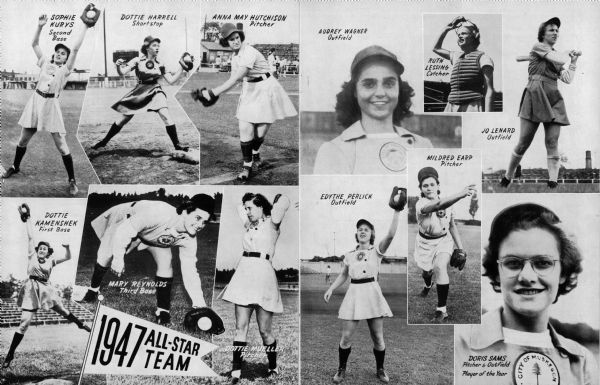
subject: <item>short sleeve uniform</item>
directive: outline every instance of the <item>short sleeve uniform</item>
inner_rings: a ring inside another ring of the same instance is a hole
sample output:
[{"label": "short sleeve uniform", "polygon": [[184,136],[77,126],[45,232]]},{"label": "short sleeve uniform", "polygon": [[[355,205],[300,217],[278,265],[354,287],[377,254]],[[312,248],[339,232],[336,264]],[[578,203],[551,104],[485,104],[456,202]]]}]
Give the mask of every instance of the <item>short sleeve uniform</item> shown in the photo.
[{"label": "short sleeve uniform", "polygon": [[454,212],[452,207],[429,213],[423,213],[421,209],[434,201],[421,197],[417,202],[415,206],[419,231],[416,237],[414,256],[416,262],[419,267],[425,271],[429,271],[433,269],[433,262],[437,254],[442,253],[452,254],[454,245],[454,242],[449,232],[449,226],[454,216]]},{"label": "short sleeve uniform", "polygon": [[273,123],[274,121],[296,116],[297,112],[288,95],[275,77],[270,75],[271,70],[267,61],[263,55],[253,47],[243,42],[241,49],[232,58],[232,74],[238,72],[240,68],[246,68],[248,71],[242,85],[242,90],[238,104],[236,114],[238,120],[256,124],[263,123]]},{"label": "short sleeve uniform", "polygon": [[158,81],[166,72],[165,67],[155,59],[151,60],[144,56],[144,57],[132,59],[128,64],[131,68],[133,68],[138,79],[138,85],[114,104],[111,108],[120,113],[127,115],[132,115],[140,112],[151,111],[157,111],[163,108],[168,108],[167,104],[166,95],[162,89]]},{"label": "short sleeve uniform", "polygon": [[36,128],[39,130],[54,133],[66,134],[66,132],[59,101],[59,95],[66,84],[70,71],[65,64],[59,66],[50,62],[43,56],[36,62],[40,69],[40,73],[35,93],[29,99],[25,107],[18,123],[21,126],[27,128]]},{"label": "short sleeve uniform", "polygon": [[31,311],[36,311],[41,308],[45,310],[53,308],[57,304],[62,302],[56,290],[48,282],[52,270],[56,263],[54,257],[50,256],[43,264],[40,264],[37,258],[37,252],[33,251],[28,257],[28,265],[27,272],[29,277],[21,288],[17,300],[17,305],[24,310]]},{"label": "short sleeve uniform", "polygon": [[349,275],[351,282],[338,312],[338,318],[346,320],[359,320],[393,316],[392,312],[382,293],[378,280],[379,268],[383,256],[376,247],[372,246],[367,250],[354,250],[344,254],[344,258],[343,262],[348,268]]}]

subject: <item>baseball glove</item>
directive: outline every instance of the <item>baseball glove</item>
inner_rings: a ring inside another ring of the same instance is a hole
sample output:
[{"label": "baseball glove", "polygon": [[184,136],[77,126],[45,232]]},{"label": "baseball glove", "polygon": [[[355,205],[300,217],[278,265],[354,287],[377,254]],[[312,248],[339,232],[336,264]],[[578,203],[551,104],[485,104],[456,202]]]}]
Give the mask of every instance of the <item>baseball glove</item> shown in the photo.
[{"label": "baseball glove", "polygon": [[89,3],[85,8],[80,18],[83,22],[85,24],[90,28],[95,26],[96,23],[100,16],[100,10],[97,9],[93,3]]},{"label": "baseball glove", "polygon": [[194,57],[186,51],[182,56],[179,61],[179,63],[183,69],[184,70],[188,72],[193,68]]},{"label": "baseball glove", "polygon": [[18,207],[18,209],[22,222],[27,222],[27,221],[30,217],[30,209],[29,207],[25,202]]},{"label": "baseball glove", "polygon": [[199,101],[206,107],[208,107],[214,105],[217,101],[219,97],[214,95],[213,91],[205,87],[201,88],[203,89],[197,89],[192,92],[192,96],[194,100]]},{"label": "baseball glove", "polygon": [[[390,207],[396,211],[402,211],[407,203],[407,190],[404,188],[400,188],[395,186],[393,189],[388,203]],[[395,198],[398,196],[398,199]]]},{"label": "baseball glove", "polygon": [[202,330],[217,335],[222,334],[225,330],[223,322],[219,315],[215,311],[208,307],[202,307],[198,308],[195,308],[186,313],[183,324],[188,330],[192,331],[199,327],[198,322],[201,318],[205,317],[209,318],[211,322],[211,327],[207,330]]},{"label": "baseball glove", "polygon": [[455,267],[462,271],[466,263],[467,258],[467,254],[464,250],[460,249],[455,249],[452,254],[450,260],[450,266]]}]

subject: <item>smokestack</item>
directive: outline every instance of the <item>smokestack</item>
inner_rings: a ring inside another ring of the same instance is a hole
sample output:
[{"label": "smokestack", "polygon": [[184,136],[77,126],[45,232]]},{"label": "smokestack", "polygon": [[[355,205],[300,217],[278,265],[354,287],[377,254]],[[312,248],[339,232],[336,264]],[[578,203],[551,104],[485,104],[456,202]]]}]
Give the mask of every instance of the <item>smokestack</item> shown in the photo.
[{"label": "smokestack", "polygon": [[587,169],[591,169],[592,167],[591,151],[589,150],[586,151],[585,168]]}]

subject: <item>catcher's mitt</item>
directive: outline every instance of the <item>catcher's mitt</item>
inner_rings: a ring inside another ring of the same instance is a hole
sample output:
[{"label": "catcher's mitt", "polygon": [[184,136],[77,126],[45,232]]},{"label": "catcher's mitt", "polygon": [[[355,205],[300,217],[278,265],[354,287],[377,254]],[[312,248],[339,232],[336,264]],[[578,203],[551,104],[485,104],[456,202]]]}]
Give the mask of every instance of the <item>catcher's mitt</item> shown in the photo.
[{"label": "catcher's mitt", "polygon": [[462,271],[466,263],[467,258],[467,254],[464,250],[460,249],[455,249],[452,254],[450,260],[450,266],[455,267],[459,269],[459,271]]},{"label": "catcher's mitt", "polygon": [[85,24],[90,28],[95,26],[96,23],[100,16],[100,10],[96,8],[94,4],[90,2],[85,8],[80,18],[83,22]]},{"label": "catcher's mitt", "polygon": [[184,70],[188,72],[193,68],[194,57],[186,51],[182,56],[179,61],[179,63],[183,69]]},{"label": "catcher's mitt", "polygon": [[[203,331],[218,335],[223,333],[225,330],[224,325],[222,320],[219,316],[215,311],[208,307],[202,307],[198,308],[195,308],[186,313],[183,324],[188,330],[192,331],[198,328]],[[198,321],[205,317],[210,320],[210,325],[208,329],[202,329],[198,323]]]},{"label": "catcher's mitt", "polygon": [[400,188],[395,186],[392,191],[389,201],[389,206],[393,209],[397,211],[402,211],[407,203],[407,192],[406,188]]},{"label": "catcher's mitt", "polygon": [[201,88],[203,89],[197,89],[192,92],[192,96],[194,100],[199,101],[206,107],[208,107],[214,105],[217,101],[219,97],[214,95],[213,91],[205,87]]},{"label": "catcher's mitt", "polygon": [[27,221],[30,217],[30,209],[29,207],[25,202],[18,207],[18,209],[22,222],[27,222]]}]

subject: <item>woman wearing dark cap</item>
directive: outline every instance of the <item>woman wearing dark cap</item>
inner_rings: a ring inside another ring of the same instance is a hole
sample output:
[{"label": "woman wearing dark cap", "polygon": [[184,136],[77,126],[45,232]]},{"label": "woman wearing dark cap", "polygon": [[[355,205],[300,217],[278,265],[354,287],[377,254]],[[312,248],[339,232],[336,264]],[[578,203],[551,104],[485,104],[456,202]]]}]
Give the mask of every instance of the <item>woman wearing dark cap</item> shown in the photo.
[{"label": "woman wearing dark cap", "polygon": [[61,298],[54,287],[49,282],[52,270],[55,266],[71,259],[71,252],[69,244],[62,245],[65,249],[65,255],[61,257],[54,256],[54,251],[46,241],[39,241],[36,245],[33,233],[33,228],[30,218],[30,209],[26,204],[22,204],[18,209],[22,220],[25,224],[28,238],[28,259],[27,272],[29,277],[21,288],[16,305],[22,309],[20,324],[14,335],[8,352],[1,368],[8,368],[14,358],[15,351],[22,340],[26,331],[30,325],[34,315],[40,308],[44,310],[51,309],[64,317],[70,322],[75,323],[79,328],[91,332],[90,327],[86,325],[65,307],[62,303]]},{"label": "woman wearing dark cap", "polygon": [[353,334],[360,320],[367,320],[373,344],[373,352],[376,360],[377,378],[387,384],[390,380],[384,369],[385,345],[383,330],[383,317],[393,317],[392,312],[382,293],[378,280],[380,264],[396,233],[399,219],[399,214],[406,202],[406,191],[395,188],[389,205],[395,210],[388,231],[380,242],[375,246],[375,230],[373,225],[365,219],[360,219],[356,225],[357,230],[355,236],[358,245],[355,249],[344,254],[343,269],[324,295],[324,301],[328,303],[335,289],[343,285],[350,276],[351,282],[338,313],[338,318],[342,319],[342,334],[338,349],[339,355],[339,367],[333,379],[334,383],[338,384],[344,381],[346,374],[346,366],[351,350]]},{"label": "woman wearing dark cap", "polygon": [[238,176],[238,180],[245,181],[251,177],[252,173],[257,171],[261,165],[260,148],[273,122],[297,115],[297,111],[283,88],[271,73],[271,69],[268,62],[261,53],[245,41],[245,33],[233,24],[225,23],[221,28],[220,46],[232,48],[233,53],[231,64],[231,76],[226,82],[211,90],[203,89],[199,91],[205,100],[214,102],[219,96],[234,87],[238,82],[242,82],[242,89],[237,108],[236,116],[239,123],[240,141],[243,160],[242,169]]},{"label": "woman wearing dark cap", "polygon": [[592,353],[578,343],[559,334],[550,323],[550,308],[559,298],[576,287],[578,275],[582,270],[582,257],[572,237],[565,232],[564,227],[557,215],[546,207],[532,203],[525,203],[506,208],[496,215],[491,226],[488,246],[483,257],[484,276],[488,277],[494,290],[502,294],[503,306],[483,314],[481,325],[460,326],[456,329],[455,344],[456,384],[481,384],[481,378],[476,371],[486,371],[490,368],[468,369],[476,376],[459,376],[464,369],[462,365],[473,357],[502,357],[503,365],[493,369],[505,375],[493,377],[485,376],[485,383],[490,385],[511,383],[520,384],[530,383],[549,384],[598,384],[597,363]]},{"label": "woman wearing dark cap", "polygon": [[134,115],[143,112],[157,112],[165,125],[167,133],[173,144],[175,150],[187,151],[188,147],[181,145],[178,138],[176,127],[168,109],[166,94],[159,83],[159,79],[164,79],[168,84],[173,84],[186,72],[193,68],[193,57],[186,52],[179,61],[180,65],[175,72],[167,72],[163,64],[159,62],[157,58],[160,48],[161,41],[158,37],[147,36],[140,50],[143,56],[134,58],[127,63],[122,59],[118,59],[115,63],[118,74],[122,76],[134,70],[138,81],[138,85],[113,105],[112,109],[120,113],[122,117],[113,123],[105,137],[91,148],[97,150],[106,146],[111,139],[132,119]]},{"label": "woman wearing dark cap", "polygon": [[[21,132],[16,148],[13,164],[3,174],[2,178],[8,178],[20,171],[20,166],[30,140],[38,130],[50,132],[56,146],[61,156],[68,175],[68,193],[72,196],[76,196],[79,190],[76,183],[72,156],[66,140],[66,132],[59,100],[60,93],[67,83],[67,79],[74,67],[77,55],[82,44],[87,30],[95,24],[97,17],[84,23],[73,44],[73,50],[61,43],[55,45],[54,52],[49,60],[43,53],[39,44],[39,40],[42,29],[48,20],[47,15],[40,15],[32,43],[32,46],[38,60],[37,64],[40,68],[40,73],[35,92],[28,101],[18,123],[22,127]],[[95,12],[98,16],[100,11],[96,9],[90,3],[82,13]]]},{"label": "woman wearing dark cap", "polygon": [[321,145],[317,154],[313,174],[389,174],[405,172],[407,150],[413,148],[433,147],[428,139],[414,134],[399,126],[403,118],[410,116],[411,97],[415,95],[413,89],[405,82],[400,79],[405,69],[394,54],[379,46],[370,46],[357,53],[351,65],[351,80],[343,84],[341,92],[337,94],[336,113],[337,122],[345,129],[338,137]]},{"label": "woman wearing dark cap", "polygon": [[[548,171],[549,175],[547,185],[551,188],[556,188],[560,165],[560,156],[558,145],[561,127],[570,124],[567,115],[564,101],[557,85],[558,78],[569,85],[575,76],[576,64],[581,52],[573,49],[566,54],[561,54],[554,49],[559,34],[560,20],[554,17],[541,24],[538,31],[538,43],[534,44],[528,58],[529,62],[528,70],[529,81],[522,95],[519,114],[521,127],[519,141],[512,153],[507,170],[500,183],[501,187],[508,187],[513,177],[520,175],[519,163],[532,142],[540,122],[544,124]],[[568,63],[568,68],[563,67]]]},{"label": "woman wearing dark cap", "polygon": [[455,244],[457,249],[462,250],[463,248],[459,232],[454,222],[454,213],[452,206],[457,202],[476,193],[474,184],[469,185],[456,194],[445,197],[440,197],[440,187],[438,171],[431,167],[425,167],[420,170],[418,174],[419,187],[421,191],[421,198],[416,202],[415,207],[419,231],[416,237],[414,256],[416,263],[422,270],[422,275],[425,285],[421,293],[421,297],[426,297],[431,289],[434,276],[437,290],[438,301],[435,313],[431,321],[440,323],[448,322],[449,316],[446,305],[449,291],[449,282],[448,267]]}]

